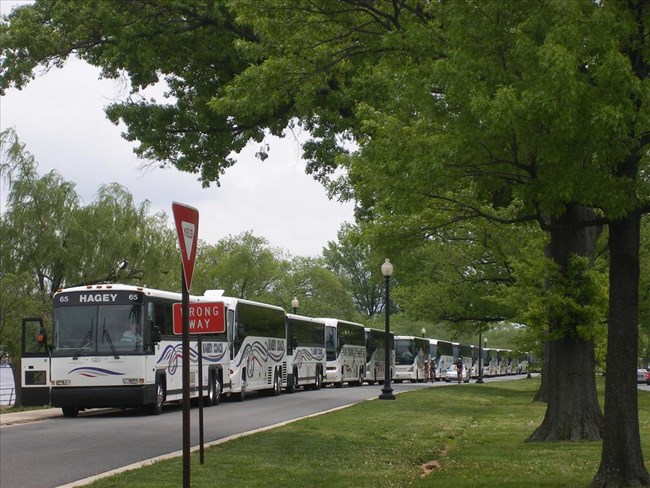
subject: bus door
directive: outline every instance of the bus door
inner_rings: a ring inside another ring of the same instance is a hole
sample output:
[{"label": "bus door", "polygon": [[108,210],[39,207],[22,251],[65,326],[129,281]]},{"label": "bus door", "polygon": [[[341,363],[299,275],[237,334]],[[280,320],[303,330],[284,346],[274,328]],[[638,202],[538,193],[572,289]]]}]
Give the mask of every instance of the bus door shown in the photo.
[{"label": "bus door", "polygon": [[21,344],[22,348],[21,367],[21,390],[23,406],[38,406],[49,405],[50,401],[50,351],[47,342],[45,327],[41,318],[23,318],[22,323],[22,331]]}]

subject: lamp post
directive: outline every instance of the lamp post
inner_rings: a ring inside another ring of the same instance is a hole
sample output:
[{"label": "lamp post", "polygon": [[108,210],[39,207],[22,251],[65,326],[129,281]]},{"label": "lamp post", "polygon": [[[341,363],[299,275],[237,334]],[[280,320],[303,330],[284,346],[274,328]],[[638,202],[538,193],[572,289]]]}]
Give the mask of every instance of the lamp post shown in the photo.
[{"label": "lamp post", "polygon": [[396,398],[391,387],[390,348],[389,336],[390,332],[390,295],[389,291],[390,285],[390,279],[393,272],[393,266],[387,257],[381,267],[381,272],[385,279],[385,339],[384,343],[385,353],[385,378],[384,385],[378,398],[381,400],[395,400]]},{"label": "lamp post", "polygon": [[482,339],[482,328],[479,328],[479,346],[478,369],[478,377],[476,381],[476,383],[480,384],[484,383],[483,375],[482,354],[483,356]]},{"label": "lamp post", "polygon": [[296,314],[300,304],[299,300],[294,295],[294,297],[291,302],[291,306],[293,310],[293,313]]},{"label": "lamp post", "polygon": [[421,335],[423,339],[424,338],[426,334],[426,328],[422,327],[421,331]]}]

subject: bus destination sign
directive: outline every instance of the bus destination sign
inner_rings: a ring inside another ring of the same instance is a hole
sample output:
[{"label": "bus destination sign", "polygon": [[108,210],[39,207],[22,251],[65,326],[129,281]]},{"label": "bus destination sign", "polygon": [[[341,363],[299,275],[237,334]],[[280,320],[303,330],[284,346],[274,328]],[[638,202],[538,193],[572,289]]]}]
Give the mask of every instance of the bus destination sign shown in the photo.
[{"label": "bus destination sign", "polygon": [[[206,302],[198,303],[189,303],[189,334],[217,334],[225,332],[225,325],[224,302]],[[182,335],[182,303],[173,303],[173,329],[175,335]]]}]

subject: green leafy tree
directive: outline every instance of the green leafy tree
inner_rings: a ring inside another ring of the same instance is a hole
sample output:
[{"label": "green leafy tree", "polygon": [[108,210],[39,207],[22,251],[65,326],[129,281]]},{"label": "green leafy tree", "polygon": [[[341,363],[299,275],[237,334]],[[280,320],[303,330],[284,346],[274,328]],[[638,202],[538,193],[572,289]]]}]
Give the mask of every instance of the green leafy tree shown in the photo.
[{"label": "green leafy tree", "polygon": [[281,250],[270,247],[266,238],[254,236],[251,230],[236,236],[230,236],[213,245],[202,244],[197,254],[192,284],[192,289],[201,294],[204,290],[213,289],[223,290],[225,295],[253,300],[259,300],[269,294],[282,274],[282,254]]},{"label": "green leafy tree", "polygon": [[[607,395],[602,464],[593,486],[650,483],[641,455],[633,374],[638,336],[639,221],[647,206],[644,184],[647,138],[646,3],[580,0],[573,2],[427,2],[396,0],[387,3],[360,1],[217,1],[155,3],[136,0],[127,4],[43,0],[19,10],[0,31],[3,53],[0,86],[23,86],[40,63],[59,64],[72,52],[103,68],[107,77],[125,73],[136,89],[166,76],[172,97],[166,102],[128,102],[110,107],[109,117],[126,122],[127,138],[140,140],[139,154],[200,173],[206,182],[215,180],[233,161],[227,156],[250,140],[260,141],[266,130],[277,135],[293,123],[301,123],[313,136],[305,146],[312,173],[340,194],[360,201],[359,217],[385,224],[400,219],[407,234],[416,226],[437,226],[481,216],[503,223],[535,222],[551,236],[547,251],[566,280],[574,279],[574,255],[592,261],[599,225],[609,222],[610,276]],[[557,395],[549,399],[550,439],[573,417],[552,418],[558,400],[568,400],[582,415],[585,439],[600,431],[600,419],[589,369],[593,354],[594,324],[567,323],[562,313],[549,317],[549,326],[572,333],[549,342],[561,358],[569,350],[578,374],[558,378]],[[347,178],[331,180],[339,167],[348,168]]]},{"label": "green leafy tree", "polygon": [[274,303],[280,304],[288,311],[292,311],[291,299],[295,296],[299,301],[298,314],[313,317],[334,317],[349,320],[359,320],[350,291],[346,282],[343,281],[324,264],[323,259],[317,258],[293,257],[286,264],[286,272],[270,295],[275,298]]},{"label": "green leafy tree", "polygon": [[370,318],[384,311],[384,290],[383,279],[380,275],[380,263],[384,261],[375,248],[368,243],[364,238],[359,227],[348,224],[344,224],[338,233],[336,242],[330,241],[323,250],[323,257],[327,267],[335,273],[351,290],[357,312]]}]

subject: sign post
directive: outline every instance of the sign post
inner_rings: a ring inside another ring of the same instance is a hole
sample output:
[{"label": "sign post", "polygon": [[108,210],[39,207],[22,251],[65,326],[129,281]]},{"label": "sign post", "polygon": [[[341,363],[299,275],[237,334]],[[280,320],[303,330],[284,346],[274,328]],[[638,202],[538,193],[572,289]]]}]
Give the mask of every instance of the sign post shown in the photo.
[{"label": "sign post", "polygon": [[199,441],[200,445],[199,454],[200,464],[204,464],[204,440],[203,407],[202,393],[203,389],[202,372],[202,359],[203,351],[202,334],[217,334],[224,333],[226,329],[225,322],[225,306],[223,302],[199,302],[189,304],[187,310],[183,310],[182,304],[175,303],[172,307],[173,329],[174,334],[178,335],[182,334],[186,316],[188,316],[189,328],[190,333],[197,335],[198,364],[199,376],[198,380],[199,394]]},{"label": "sign post", "polygon": [[182,372],[183,394],[182,440],[183,450],[183,488],[190,488],[190,393],[189,389],[190,375],[189,322],[189,290],[190,290],[198,240],[198,228],[199,214],[197,209],[173,201],[172,208],[180,247],[182,266],[182,303],[183,315],[182,338]]}]

